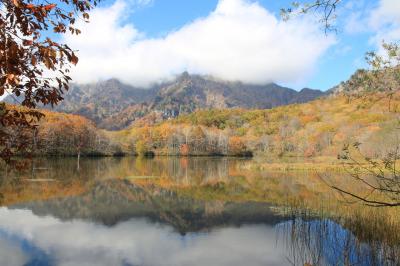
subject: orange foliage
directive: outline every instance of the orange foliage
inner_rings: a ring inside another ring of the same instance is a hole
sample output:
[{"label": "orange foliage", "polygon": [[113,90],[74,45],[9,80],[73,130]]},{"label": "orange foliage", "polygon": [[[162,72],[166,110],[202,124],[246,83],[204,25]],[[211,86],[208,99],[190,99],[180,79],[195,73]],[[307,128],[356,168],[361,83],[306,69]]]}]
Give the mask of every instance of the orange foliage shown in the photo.
[{"label": "orange foliage", "polygon": [[186,156],[189,155],[189,145],[185,143],[186,144],[182,144],[180,147],[180,155]]},{"label": "orange foliage", "polygon": [[229,149],[232,154],[237,155],[241,154],[246,151],[246,147],[244,143],[241,138],[236,136],[233,136],[229,138]]}]

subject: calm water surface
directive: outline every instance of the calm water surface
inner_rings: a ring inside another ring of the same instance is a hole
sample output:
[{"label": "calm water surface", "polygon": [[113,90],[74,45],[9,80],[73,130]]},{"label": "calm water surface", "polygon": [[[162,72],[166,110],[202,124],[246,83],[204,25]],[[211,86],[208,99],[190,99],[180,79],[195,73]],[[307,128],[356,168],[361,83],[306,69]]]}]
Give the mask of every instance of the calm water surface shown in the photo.
[{"label": "calm water surface", "polygon": [[2,171],[1,185],[0,230],[0,265],[195,265],[332,265],[399,265],[396,248],[386,246],[382,243],[359,238],[353,231],[321,215],[295,215],[276,206],[288,201],[291,196],[307,196],[310,200],[323,199],[327,196],[316,188],[314,177],[309,173],[298,174],[270,173],[254,169],[255,162],[250,160],[219,158],[157,158],[152,160],[128,158],[83,159],[78,168],[74,158],[62,159],[39,159],[22,172]]}]

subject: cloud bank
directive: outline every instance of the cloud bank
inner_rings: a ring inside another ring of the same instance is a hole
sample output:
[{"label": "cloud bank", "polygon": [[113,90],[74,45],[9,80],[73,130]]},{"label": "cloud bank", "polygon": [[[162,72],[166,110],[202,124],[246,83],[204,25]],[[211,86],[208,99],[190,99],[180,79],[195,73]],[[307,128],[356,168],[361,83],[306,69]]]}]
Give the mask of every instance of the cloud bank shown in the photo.
[{"label": "cloud bank", "polygon": [[[80,62],[72,71],[72,77],[75,82],[83,83],[112,78],[116,78],[135,86],[146,86],[170,79],[184,71],[197,74],[210,75],[220,79],[258,84],[273,82],[298,82],[311,74],[318,60],[335,41],[334,37],[325,35],[320,29],[320,25],[307,16],[284,22],[256,2],[244,0],[220,0],[215,10],[206,17],[200,18],[161,38],[147,38],[144,33],[138,31],[134,25],[128,22],[132,6],[119,0],[109,7],[95,9],[91,14],[91,22],[87,24],[79,22],[77,26],[84,32],[78,36],[66,35],[63,41],[78,51]],[[146,3],[151,1],[141,0]]]}]

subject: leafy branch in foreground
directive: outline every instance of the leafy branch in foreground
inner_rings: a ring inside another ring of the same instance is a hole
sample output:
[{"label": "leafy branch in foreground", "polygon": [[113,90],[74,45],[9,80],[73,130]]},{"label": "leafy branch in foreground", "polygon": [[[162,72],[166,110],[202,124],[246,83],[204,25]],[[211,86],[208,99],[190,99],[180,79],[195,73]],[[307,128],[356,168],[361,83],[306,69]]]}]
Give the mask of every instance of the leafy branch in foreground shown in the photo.
[{"label": "leafy branch in foreground", "polygon": [[[12,156],[16,153],[27,151],[27,140],[21,135],[17,134],[18,132],[35,128],[34,123],[43,116],[40,112],[33,110],[38,105],[55,105],[63,99],[62,94],[69,88],[68,84],[71,79],[68,75],[71,65],[78,64],[78,58],[72,49],[67,45],[56,42],[49,37],[67,33],[80,34],[80,30],[74,27],[76,20],[81,19],[88,22],[89,16],[87,12],[97,5],[98,0],[60,0],[56,1],[38,0],[2,0],[0,5],[0,96],[8,94],[21,103],[21,105],[28,108],[10,109],[5,105],[0,106],[0,157],[10,164]],[[53,34],[48,33],[53,30]]]},{"label": "leafy branch in foreground", "polygon": [[335,30],[334,22],[336,19],[336,12],[338,7],[344,0],[314,0],[316,1],[307,2],[304,4],[297,2],[292,3],[291,7],[287,8],[281,8],[281,16],[285,21],[296,15],[307,14],[312,12],[316,14],[319,18],[319,20],[323,25],[325,32],[332,30]]}]

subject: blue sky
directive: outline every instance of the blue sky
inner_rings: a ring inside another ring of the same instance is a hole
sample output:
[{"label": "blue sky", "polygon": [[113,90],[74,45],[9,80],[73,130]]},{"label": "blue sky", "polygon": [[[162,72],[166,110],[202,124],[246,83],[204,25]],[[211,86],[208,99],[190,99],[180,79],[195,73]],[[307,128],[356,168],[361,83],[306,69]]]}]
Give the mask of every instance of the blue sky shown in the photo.
[{"label": "blue sky", "polygon": [[[285,85],[297,87],[298,90],[303,85],[311,88],[324,89],[328,89],[336,85],[341,81],[348,79],[355,70],[360,67],[366,67],[364,63],[364,56],[366,51],[370,51],[375,49],[374,45],[368,42],[371,35],[366,33],[348,34],[343,31],[345,21],[340,21],[336,35],[339,41],[338,45],[328,50],[327,55],[322,58],[319,62],[313,77],[303,84],[287,84]],[[213,11],[218,3],[218,0],[196,0],[192,1],[178,0],[155,0],[149,5],[138,9],[130,18],[140,31],[146,32],[150,37],[156,37],[164,35],[172,30],[178,29],[189,22],[198,18],[206,16]],[[266,8],[279,16],[281,7],[289,7],[293,0],[260,0],[259,3]],[[377,1],[370,1],[374,6],[377,5]]]},{"label": "blue sky", "polygon": [[[292,1],[260,0],[195,0],[191,1],[179,0],[118,0],[118,2],[104,1],[101,5],[99,11],[95,11],[91,25],[83,27],[83,37],[86,33],[88,38],[76,39],[67,36],[66,40],[81,52],[81,65],[77,68],[82,75],[76,74],[76,79],[80,82],[89,82],[95,79],[104,79],[116,76],[126,82],[139,86],[164,80],[185,70],[211,75],[223,79],[255,83],[275,82],[298,89],[305,87],[325,90],[347,79],[358,68],[365,67],[364,56],[367,51],[378,50],[381,39],[392,41],[400,37],[400,0],[346,0],[338,10],[337,33],[332,32],[325,36],[320,24],[316,29],[314,18],[297,18],[286,25],[280,20],[279,13],[280,8],[289,6]],[[99,62],[93,63],[98,57],[114,67],[99,67]],[[226,27],[227,36],[223,35]],[[265,31],[266,37],[260,36]],[[107,49],[116,44],[112,50]]]}]

